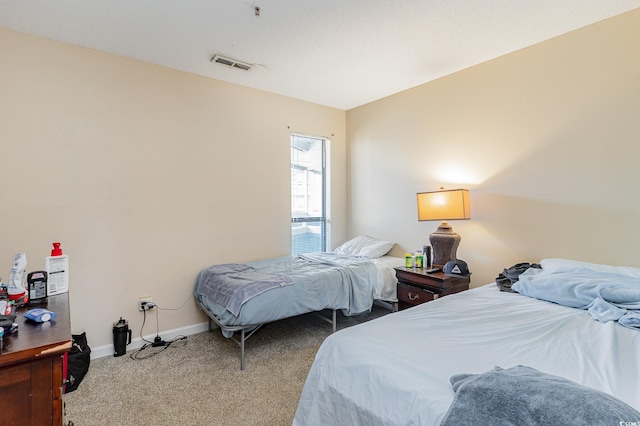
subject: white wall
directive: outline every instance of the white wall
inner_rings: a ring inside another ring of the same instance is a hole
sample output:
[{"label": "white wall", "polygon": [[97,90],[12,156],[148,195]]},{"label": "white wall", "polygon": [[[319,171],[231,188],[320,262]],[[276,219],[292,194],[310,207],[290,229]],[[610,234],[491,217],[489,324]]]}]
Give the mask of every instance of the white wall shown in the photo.
[{"label": "white wall", "polygon": [[533,262],[548,257],[565,257],[589,261],[640,266],[636,249],[640,236],[640,124],[640,9],[602,22],[352,110],[347,112],[347,139],[349,143],[350,234],[367,234],[400,243],[393,253],[398,255],[421,247],[439,223],[417,221],[416,193],[444,188],[470,188],[472,220],[450,222],[462,238],[457,257],[467,261],[472,272],[472,287],[492,282],[502,269],[523,260]]},{"label": "white wall", "polygon": [[[345,112],[83,48],[34,37],[0,28],[0,198],[2,205],[0,228],[0,276],[7,280],[14,252],[27,252],[28,271],[41,269],[54,241],[61,241],[64,253],[70,256],[70,291],[72,328],[76,332],[86,329],[91,347],[112,344],[112,324],[122,316],[128,320],[135,336],[139,336],[143,315],[137,309],[138,296],[150,295],[160,307],[177,308],[190,298],[197,271],[214,263],[239,262],[289,254],[290,241],[289,132],[331,137],[332,239],[336,245],[347,237]],[[207,320],[190,299],[180,311],[160,311],[160,332],[190,326]],[[156,321],[153,315],[145,325],[144,335],[156,333]]]}]

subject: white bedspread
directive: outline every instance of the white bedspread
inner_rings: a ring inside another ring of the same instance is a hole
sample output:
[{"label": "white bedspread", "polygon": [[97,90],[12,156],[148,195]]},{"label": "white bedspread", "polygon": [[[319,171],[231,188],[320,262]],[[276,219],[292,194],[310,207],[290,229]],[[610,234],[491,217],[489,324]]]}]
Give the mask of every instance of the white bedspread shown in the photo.
[{"label": "white bedspread", "polygon": [[431,302],[340,331],[328,337],[320,348],[306,381],[293,425],[439,425],[455,396],[449,380],[452,375],[464,373],[483,373],[497,366],[504,368],[525,365],[546,373],[556,375],[610,394],[640,411],[640,332],[623,327],[614,322],[601,323],[593,320],[585,310],[576,309],[511,293],[501,292],[494,283],[483,287],[444,297]]}]

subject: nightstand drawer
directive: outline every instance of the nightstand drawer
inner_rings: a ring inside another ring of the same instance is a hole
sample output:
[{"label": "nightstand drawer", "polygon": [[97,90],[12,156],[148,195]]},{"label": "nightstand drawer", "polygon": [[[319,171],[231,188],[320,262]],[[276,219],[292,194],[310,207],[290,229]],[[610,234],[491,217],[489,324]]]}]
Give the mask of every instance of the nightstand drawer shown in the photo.
[{"label": "nightstand drawer", "polygon": [[398,282],[397,287],[397,297],[400,305],[412,305],[410,306],[416,305],[430,301],[435,299],[435,293],[426,289],[413,286],[400,282]]}]

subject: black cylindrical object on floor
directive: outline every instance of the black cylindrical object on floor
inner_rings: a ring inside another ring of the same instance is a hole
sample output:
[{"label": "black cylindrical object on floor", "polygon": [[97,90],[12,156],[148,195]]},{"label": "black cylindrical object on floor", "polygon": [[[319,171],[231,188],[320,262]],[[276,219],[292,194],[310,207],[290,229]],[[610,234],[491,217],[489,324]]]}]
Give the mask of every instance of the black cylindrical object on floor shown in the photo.
[{"label": "black cylindrical object on floor", "polygon": [[117,357],[126,354],[126,346],[131,343],[131,339],[132,333],[128,326],[128,322],[121,317],[119,321],[115,322],[113,325],[113,335],[114,353],[114,357]]}]

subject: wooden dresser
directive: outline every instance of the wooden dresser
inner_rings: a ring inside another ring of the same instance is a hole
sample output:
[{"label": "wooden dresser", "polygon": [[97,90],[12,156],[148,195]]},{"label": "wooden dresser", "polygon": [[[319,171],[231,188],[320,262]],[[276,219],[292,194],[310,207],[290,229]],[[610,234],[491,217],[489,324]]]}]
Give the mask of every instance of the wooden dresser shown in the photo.
[{"label": "wooden dresser", "polygon": [[63,425],[63,404],[62,400],[63,376],[63,356],[71,347],[72,340],[70,322],[68,293],[48,297],[48,304],[43,306],[57,314],[56,319],[43,323],[37,323],[25,320],[23,315],[30,307],[18,308],[16,321],[19,325],[18,332],[4,337],[3,348],[0,358],[0,425]]}]

